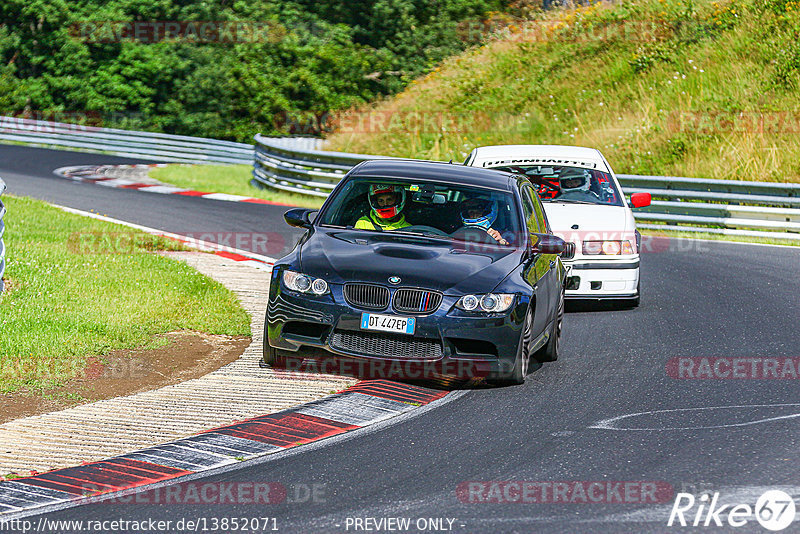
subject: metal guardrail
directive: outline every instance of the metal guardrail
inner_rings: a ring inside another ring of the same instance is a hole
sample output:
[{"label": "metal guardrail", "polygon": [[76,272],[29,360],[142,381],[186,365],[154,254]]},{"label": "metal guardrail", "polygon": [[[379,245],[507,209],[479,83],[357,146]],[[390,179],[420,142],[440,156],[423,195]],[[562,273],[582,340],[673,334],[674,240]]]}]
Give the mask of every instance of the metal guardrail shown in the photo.
[{"label": "metal guardrail", "polygon": [[124,130],[28,119],[14,117],[0,116],[0,140],[40,146],[105,153],[122,156],[144,158],[157,161],[195,163],[253,164],[253,145],[220,140],[158,133]]},{"label": "metal guardrail", "polygon": [[[5,232],[4,216],[6,212],[6,209],[1,199],[0,200],[0,293],[2,293],[4,289],[3,275],[5,268],[6,250],[3,237]],[[5,182],[0,177],[0,198],[2,195],[6,188]]]},{"label": "metal guardrail", "polygon": [[288,146],[280,139],[263,137],[259,133],[256,138],[253,178],[254,185],[319,197],[327,197],[339,181],[352,167],[365,160],[378,159],[392,159],[385,156],[366,155],[324,151],[317,149],[302,150]]},{"label": "metal guardrail", "polygon": [[[773,183],[674,177],[627,175],[616,175],[626,194],[649,191],[654,199],[650,207],[636,210],[634,214],[640,228],[668,230],[800,240],[800,184]],[[256,135],[253,182],[259,186],[318,197],[326,197],[351,167],[363,161],[373,159],[393,159],[382,156],[321,151],[288,147],[271,138]]]},{"label": "metal guardrail", "polygon": [[766,237],[791,240],[800,240],[800,184],[651,176],[627,175],[617,175],[625,193],[650,192],[655,200],[650,207],[639,209],[634,212],[640,228],[653,229],[665,229],[753,237]]}]

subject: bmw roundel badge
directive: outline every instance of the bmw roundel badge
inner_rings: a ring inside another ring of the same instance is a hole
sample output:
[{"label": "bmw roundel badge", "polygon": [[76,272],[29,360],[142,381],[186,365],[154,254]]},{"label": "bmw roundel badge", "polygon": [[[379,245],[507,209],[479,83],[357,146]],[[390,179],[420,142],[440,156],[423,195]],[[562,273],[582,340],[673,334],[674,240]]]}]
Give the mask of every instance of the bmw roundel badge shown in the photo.
[{"label": "bmw roundel badge", "polygon": [[398,284],[401,282],[401,278],[397,276],[392,276],[388,278],[388,281],[392,284]]}]

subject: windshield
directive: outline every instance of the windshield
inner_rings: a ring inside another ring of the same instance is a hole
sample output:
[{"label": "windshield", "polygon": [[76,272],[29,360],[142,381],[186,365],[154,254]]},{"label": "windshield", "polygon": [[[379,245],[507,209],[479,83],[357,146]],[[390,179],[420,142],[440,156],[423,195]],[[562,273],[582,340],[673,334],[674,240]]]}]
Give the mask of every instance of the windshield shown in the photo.
[{"label": "windshield", "polygon": [[542,201],[585,203],[622,206],[622,197],[610,175],[597,170],[566,166],[516,165],[493,167],[493,169],[527,176],[535,187]]},{"label": "windshield", "polygon": [[508,192],[452,184],[384,178],[353,178],[330,199],[319,220],[320,225],[360,229],[368,231],[407,233],[439,238],[484,242],[501,245],[514,245],[519,235],[519,218],[514,196]]}]

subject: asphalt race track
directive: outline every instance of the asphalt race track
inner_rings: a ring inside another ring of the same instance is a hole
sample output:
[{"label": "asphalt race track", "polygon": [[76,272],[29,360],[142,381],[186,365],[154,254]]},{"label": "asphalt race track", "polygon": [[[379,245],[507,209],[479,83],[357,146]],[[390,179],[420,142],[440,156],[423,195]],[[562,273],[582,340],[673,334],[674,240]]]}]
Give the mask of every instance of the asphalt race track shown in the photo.
[{"label": "asphalt race track", "polygon": [[[800,438],[800,397],[797,380],[740,378],[674,379],[675,358],[800,358],[800,249],[663,239],[642,261],[643,299],[640,309],[601,311],[586,309],[566,314],[561,358],[534,371],[524,386],[470,390],[439,407],[344,439],[333,438],[262,463],[243,463],[239,469],[197,480],[196,484],[278,482],[287,488],[287,499],[278,504],[102,503],[94,503],[47,514],[49,520],[206,520],[209,527],[214,518],[274,518],[278,532],[359,532],[355,519],[411,518],[411,531],[494,532],[670,532],[667,522],[676,492],[719,492],[721,500],[751,504],[767,489],[781,489],[800,499],[800,463],[796,460]],[[51,175],[53,168],[68,164],[122,162],[122,158],[0,146],[0,175],[8,182],[10,194],[27,195],[169,231],[270,231],[291,237],[281,218],[282,208],[125,191],[69,182]],[[468,484],[495,480],[502,489],[522,481],[542,483],[535,502],[471,502],[477,499],[513,500],[518,493],[464,490],[492,486]],[[598,502],[587,502],[573,491],[596,481],[606,488]],[[765,532],[752,517],[745,527],[725,531]],[[552,493],[558,482],[571,488],[565,499]],[[640,493],[642,487],[668,488],[666,495]],[[418,531],[418,519],[443,518],[442,524],[431,522]],[[685,515],[693,521],[696,507]]]},{"label": "asphalt race track", "polygon": [[[251,250],[263,255],[280,257],[290,250],[301,233],[282,223],[282,214],[288,209],[283,206],[241,203],[196,198],[189,196],[140,193],[134,190],[108,188],[94,184],[77,182],[53,175],[53,169],[70,165],[151,163],[146,160],[138,160],[113,156],[4,145],[0,145],[0,175],[8,186],[7,194],[33,197],[56,204],[96,213],[129,222],[177,234],[195,236],[203,232],[223,233],[248,232],[267,234],[267,250]],[[264,243],[242,235],[241,247],[249,251],[248,242]]]}]

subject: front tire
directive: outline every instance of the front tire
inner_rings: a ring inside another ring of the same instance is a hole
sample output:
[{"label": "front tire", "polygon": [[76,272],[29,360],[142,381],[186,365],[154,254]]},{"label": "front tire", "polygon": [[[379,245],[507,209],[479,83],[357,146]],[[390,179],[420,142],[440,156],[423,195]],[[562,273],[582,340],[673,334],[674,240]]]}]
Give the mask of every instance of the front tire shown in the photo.
[{"label": "front tire", "polygon": [[266,335],[263,344],[263,354],[262,361],[264,365],[275,369],[284,369],[287,365],[287,361],[286,357],[279,353],[278,350],[270,346]]},{"label": "front tire", "polygon": [[269,343],[268,326],[269,328],[269,319],[267,312],[265,319],[263,335],[261,367],[270,367],[276,369],[281,369],[286,368],[287,364],[286,357],[280,354],[277,349],[273,348]]},{"label": "front tire", "polygon": [[494,382],[500,385],[520,385],[524,383],[529,370],[530,354],[529,350],[532,334],[532,309],[528,310],[524,323],[519,342],[513,370],[504,378],[499,379]]},{"label": "front tire", "polygon": [[560,340],[562,331],[565,300],[563,289],[559,301],[557,314],[551,326],[550,333],[546,345],[539,350],[534,356],[540,362],[552,362],[558,360]]}]

